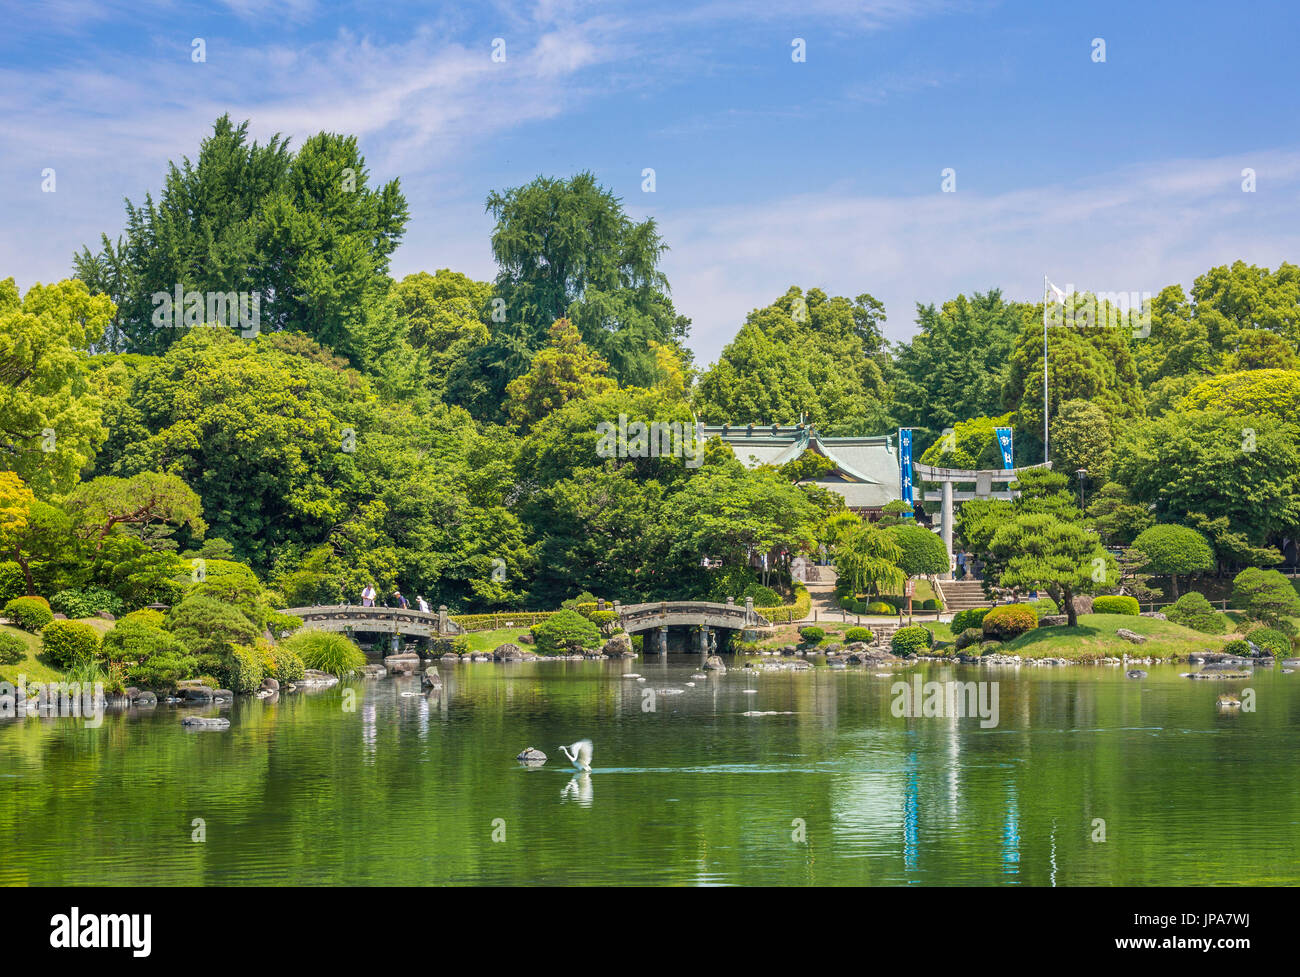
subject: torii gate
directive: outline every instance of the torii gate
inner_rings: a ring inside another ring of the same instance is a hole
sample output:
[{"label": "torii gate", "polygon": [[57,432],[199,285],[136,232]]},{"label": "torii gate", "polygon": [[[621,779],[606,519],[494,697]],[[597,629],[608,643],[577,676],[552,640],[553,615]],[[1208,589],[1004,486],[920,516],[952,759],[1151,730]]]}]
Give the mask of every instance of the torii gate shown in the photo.
[{"label": "torii gate", "polygon": [[[1010,501],[1020,493],[1010,490],[1010,483],[1018,480],[1020,473],[1032,469],[1051,468],[1051,461],[1017,468],[969,470],[940,468],[916,463],[912,466],[921,481],[940,484],[940,491],[928,491],[922,496],[925,502],[941,501],[941,536],[948,554],[951,569],[953,558],[952,540],[954,512],[953,503],[977,499],[996,498]],[[958,483],[974,483],[976,489],[956,491],[953,486]],[[1003,489],[994,489],[995,482],[1003,485]]]}]

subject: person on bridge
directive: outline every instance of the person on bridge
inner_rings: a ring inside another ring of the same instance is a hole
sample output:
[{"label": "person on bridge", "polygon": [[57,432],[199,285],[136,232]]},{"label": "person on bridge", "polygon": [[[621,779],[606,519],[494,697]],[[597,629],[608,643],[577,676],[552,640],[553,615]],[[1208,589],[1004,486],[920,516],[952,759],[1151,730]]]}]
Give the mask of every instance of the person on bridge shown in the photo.
[{"label": "person on bridge", "polygon": [[405,597],[401,593],[399,589],[395,589],[393,593],[393,598],[401,609],[409,609],[409,603]]},{"label": "person on bridge", "polygon": [[376,591],[372,585],[367,584],[361,594],[363,607],[373,607]]},{"label": "person on bridge", "polygon": [[417,595],[417,606],[420,611],[424,613],[430,613],[430,608],[426,599],[421,595]]}]

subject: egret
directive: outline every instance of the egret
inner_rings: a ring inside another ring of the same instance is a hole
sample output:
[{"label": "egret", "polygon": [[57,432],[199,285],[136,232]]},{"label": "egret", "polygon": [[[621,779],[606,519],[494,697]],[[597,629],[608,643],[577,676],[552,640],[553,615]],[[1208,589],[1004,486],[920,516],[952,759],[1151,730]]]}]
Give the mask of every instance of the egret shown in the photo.
[{"label": "egret", "polygon": [[585,739],[574,743],[570,748],[560,744],[559,748],[574,766],[577,770],[590,771],[593,748],[592,740]]}]

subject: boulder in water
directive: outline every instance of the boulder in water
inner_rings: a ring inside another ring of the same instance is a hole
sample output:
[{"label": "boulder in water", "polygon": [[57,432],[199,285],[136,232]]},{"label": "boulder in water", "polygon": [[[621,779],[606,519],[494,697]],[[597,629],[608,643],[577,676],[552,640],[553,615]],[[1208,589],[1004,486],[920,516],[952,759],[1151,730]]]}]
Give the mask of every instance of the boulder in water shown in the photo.
[{"label": "boulder in water", "polygon": [[702,667],[706,671],[715,671],[721,674],[725,674],[727,668],[719,656],[714,655],[707,657]]},{"label": "boulder in water", "polygon": [[530,745],[527,747],[516,756],[516,760],[526,765],[533,766],[537,766],[545,763],[547,759],[546,754]]},{"label": "boulder in water", "polygon": [[199,730],[224,730],[230,728],[230,720],[223,718],[214,718],[190,716],[182,720],[182,727]]}]

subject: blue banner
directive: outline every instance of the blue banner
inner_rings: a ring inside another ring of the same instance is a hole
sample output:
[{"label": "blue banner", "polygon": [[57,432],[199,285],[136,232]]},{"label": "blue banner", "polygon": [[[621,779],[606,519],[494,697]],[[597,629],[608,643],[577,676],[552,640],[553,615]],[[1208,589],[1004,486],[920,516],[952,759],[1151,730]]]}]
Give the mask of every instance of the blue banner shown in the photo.
[{"label": "blue banner", "polygon": [[1004,470],[1009,470],[1013,468],[1013,428],[996,428],[995,431],[1003,462]]},{"label": "blue banner", "polygon": [[899,428],[900,459],[900,491],[901,499],[910,505],[913,504],[912,461],[912,430]]}]

